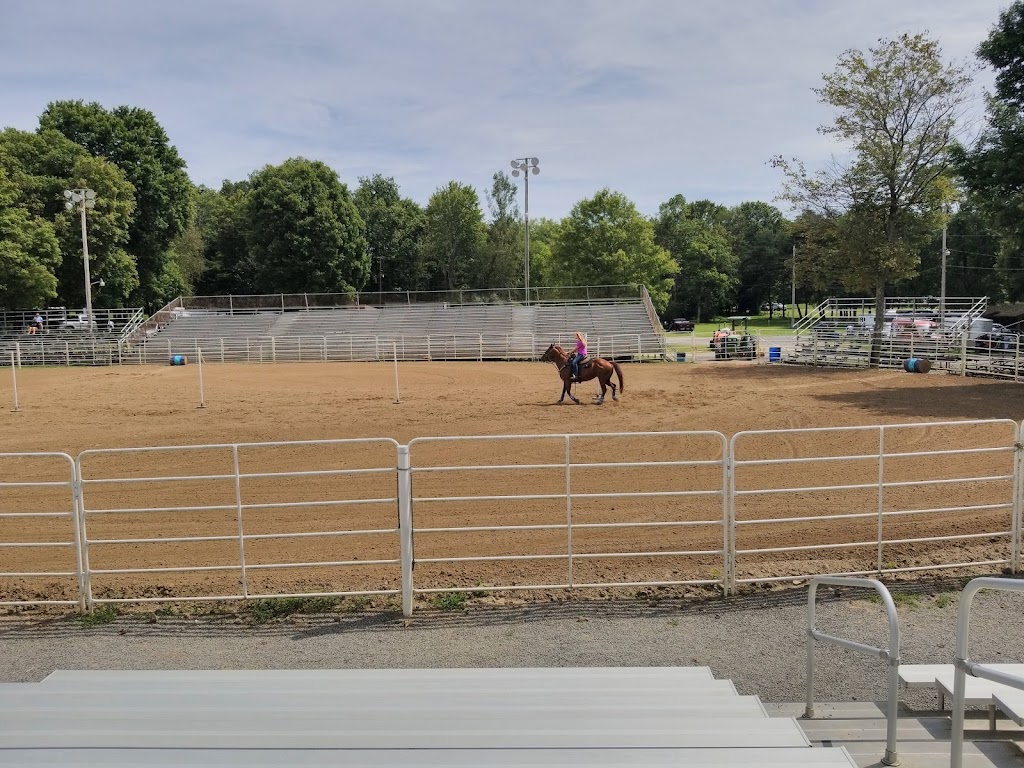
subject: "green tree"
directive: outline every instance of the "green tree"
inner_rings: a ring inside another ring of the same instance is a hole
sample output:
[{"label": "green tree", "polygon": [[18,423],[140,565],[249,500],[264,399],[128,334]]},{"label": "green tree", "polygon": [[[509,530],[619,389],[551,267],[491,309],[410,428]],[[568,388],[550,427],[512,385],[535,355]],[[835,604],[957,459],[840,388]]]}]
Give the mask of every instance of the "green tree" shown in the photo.
[{"label": "green tree", "polygon": [[967,189],[973,205],[988,217],[1001,236],[997,251],[1005,275],[1007,299],[1018,300],[1024,296],[1024,2],[1017,0],[1000,14],[997,24],[978,49],[978,56],[996,70],[995,93],[987,99],[988,124],[970,150],[958,146],[954,152],[958,171]]},{"label": "green tree", "polygon": [[523,282],[524,225],[516,201],[518,189],[506,173],[499,171],[493,175],[491,187],[486,196],[490,217],[487,246],[481,258],[476,280],[478,286],[495,288],[521,286]]},{"label": "green tree", "polygon": [[371,177],[361,177],[359,186],[354,195],[354,202],[366,226],[366,236],[371,272],[367,289],[381,291],[410,290],[418,288],[421,276],[421,256],[420,241],[425,223],[423,209],[413,201],[401,198],[398,187],[393,178],[377,174]]},{"label": "green tree", "polygon": [[691,206],[682,195],[676,195],[660,206],[654,226],[655,241],[669,253],[679,267],[672,291],[672,313],[693,316],[698,322],[732,306],[735,294],[737,265],[725,229],[718,221],[718,211],[705,200]]},{"label": "green tree", "polygon": [[739,281],[737,302],[741,311],[752,314],[757,313],[763,303],[769,303],[769,315],[773,314],[774,304],[787,298],[787,289],[789,285],[791,241],[787,222],[778,209],[764,202],[745,202],[729,211],[724,225],[729,235],[731,249],[738,261],[738,273]]},{"label": "green tree", "polygon": [[93,156],[105,158],[119,167],[134,189],[134,212],[130,225],[126,250],[136,261],[139,283],[136,300],[151,306],[161,304],[173,297],[168,295],[167,267],[170,257],[169,248],[174,239],[186,229],[191,217],[191,184],[185,171],[185,164],[152,112],[123,105],[109,111],[99,104],[80,101],[52,101],[40,117],[40,130],[54,129],[86,149]]},{"label": "green tree", "polygon": [[252,175],[246,208],[246,229],[249,251],[254,265],[256,287],[264,293],[336,292],[353,292],[362,288],[370,275],[364,224],[346,187],[335,172],[322,162],[293,157],[278,166],[268,166]]},{"label": "green tree", "polygon": [[553,253],[560,230],[560,221],[542,217],[530,221],[530,277],[531,285],[542,287],[556,285],[554,276]]},{"label": "green tree", "polygon": [[96,207],[88,212],[88,230],[91,276],[95,280],[103,279],[105,285],[94,290],[94,304],[98,307],[121,306],[138,287],[138,276],[134,262],[124,250],[134,209],[134,190],[118,167],[101,158],[92,157],[86,150],[54,131],[31,133],[9,129],[0,132],[0,165],[17,190],[18,203],[35,216],[50,223],[59,241],[62,257],[56,270],[58,281],[57,296],[65,306],[84,306],[85,297],[80,218],[79,211],[66,211],[63,191],[74,188],[91,188],[97,193]]},{"label": "green tree", "polygon": [[474,287],[470,282],[479,272],[479,263],[487,243],[487,233],[477,193],[473,187],[452,181],[432,195],[426,209],[426,223],[424,235],[424,254],[430,288],[446,290]]},{"label": "green tree", "polygon": [[656,243],[653,224],[639,213],[634,204],[622,194],[605,188],[592,198],[581,201],[574,206],[569,216],[563,219],[553,253],[552,276],[558,285],[596,285],[645,284],[656,309],[660,312],[667,306],[675,275],[679,269],[669,252]]},{"label": "green tree", "polygon": [[255,276],[256,270],[249,253],[248,206],[250,184],[247,180],[235,183],[224,181],[219,191],[201,187],[197,190],[195,224],[202,241],[203,273],[196,286],[198,292],[205,295],[256,294]]},{"label": "green tree", "polygon": [[[921,34],[910,36],[905,34],[895,40],[882,40],[866,54],[856,50],[845,51],[833,72],[824,76],[824,87],[815,90],[821,102],[837,110],[834,123],[819,127],[820,132],[846,143],[851,153],[849,162],[836,161],[827,169],[810,176],[798,161],[772,160],[785,174],[784,198],[832,217],[842,217],[838,224],[846,238],[838,240],[847,266],[844,281],[849,287],[874,292],[876,317],[883,317],[887,284],[913,275],[918,264],[921,240],[936,228],[950,189],[944,177],[950,165],[950,152],[959,117],[969,97],[970,74],[965,67],[944,63],[938,43]],[[875,323],[870,360],[872,367],[879,365],[883,323]]]},{"label": "green tree", "polygon": [[54,274],[61,261],[60,248],[51,223],[29,212],[27,208],[18,206],[19,191],[7,176],[4,170],[0,167],[0,306],[21,309],[43,306],[56,295],[57,280]]}]

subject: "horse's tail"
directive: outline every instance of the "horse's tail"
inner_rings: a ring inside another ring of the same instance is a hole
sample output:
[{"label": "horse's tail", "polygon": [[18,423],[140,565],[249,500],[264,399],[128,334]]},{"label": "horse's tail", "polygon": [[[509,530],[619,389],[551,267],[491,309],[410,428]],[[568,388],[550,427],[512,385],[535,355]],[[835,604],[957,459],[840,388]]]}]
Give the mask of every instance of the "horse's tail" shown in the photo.
[{"label": "horse's tail", "polygon": [[620,393],[624,391],[624,384],[622,370],[617,362],[612,361],[611,363],[618,377],[619,387]]}]

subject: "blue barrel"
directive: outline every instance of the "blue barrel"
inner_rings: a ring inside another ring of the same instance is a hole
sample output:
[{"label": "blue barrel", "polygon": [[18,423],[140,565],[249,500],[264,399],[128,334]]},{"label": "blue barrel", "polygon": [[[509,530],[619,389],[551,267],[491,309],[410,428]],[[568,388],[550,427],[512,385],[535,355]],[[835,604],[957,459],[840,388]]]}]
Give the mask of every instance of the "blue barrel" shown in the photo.
[{"label": "blue barrel", "polygon": [[769,362],[779,362],[781,359],[781,347],[769,347]]},{"label": "blue barrel", "polygon": [[910,358],[905,360],[903,366],[905,371],[913,373],[920,373],[927,374],[930,370],[930,361],[923,358]]},{"label": "blue barrel", "polygon": [[172,355],[170,358],[170,365],[175,366],[182,366],[187,364],[187,357],[184,355]]},{"label": "blue barrel", "polygon": [[676,361],[679,362],[685,362],[686,360],[686,352],[677,352],[676,355]]}]

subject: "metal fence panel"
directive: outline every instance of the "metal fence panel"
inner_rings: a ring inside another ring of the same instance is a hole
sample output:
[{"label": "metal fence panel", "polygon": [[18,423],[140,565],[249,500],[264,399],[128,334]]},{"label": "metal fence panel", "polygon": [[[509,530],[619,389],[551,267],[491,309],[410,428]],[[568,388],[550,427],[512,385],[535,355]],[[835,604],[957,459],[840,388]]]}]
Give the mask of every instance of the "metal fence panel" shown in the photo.
[{"label": "metal fence panel", "polygon": [[732,437],[732,570],[736,584],[804,578],[817,575],[862,575],[934,570],[971,566],[1014,565],[1019,539],[1018,424],[1010,420],[975,420],[857,427],[747,431]]},{"label": "metal fence panel", "polygon": [[187,600],[228,600],[270,597],[401,594],[395,440],[380,438],[87,450],[77,458],[82,487],[81,500],[84,588],[89,603]]},{"label": "metal fence panel", "polygon": [[632,587],[725,583],[727,562],[726,438],[718,432],[662,432],[654,433],[569,434],[418,438],[410,441],[412,510],[417,593],[542,589]]},{"label": "metal fence panel", "polygon": [[48,604],[85,606],[82,597],[82,550],[80,537],[75,464],[71,456],[57,452],[0,453],[0,605],[33,605]]}]

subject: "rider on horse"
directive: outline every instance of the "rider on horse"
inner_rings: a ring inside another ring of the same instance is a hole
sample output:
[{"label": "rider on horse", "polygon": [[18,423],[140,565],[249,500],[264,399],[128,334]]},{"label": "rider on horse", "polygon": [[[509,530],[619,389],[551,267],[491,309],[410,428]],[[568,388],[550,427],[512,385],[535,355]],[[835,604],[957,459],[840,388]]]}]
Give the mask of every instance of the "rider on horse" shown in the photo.
[{"label": "rider on horse", "polygon": [[570,358],[569,362],[573,378],[579,381],[580,365],[587,355],[586,337],[581,332],[577,331],[575,335],[576,337],[576,346],[574,354]]}]

